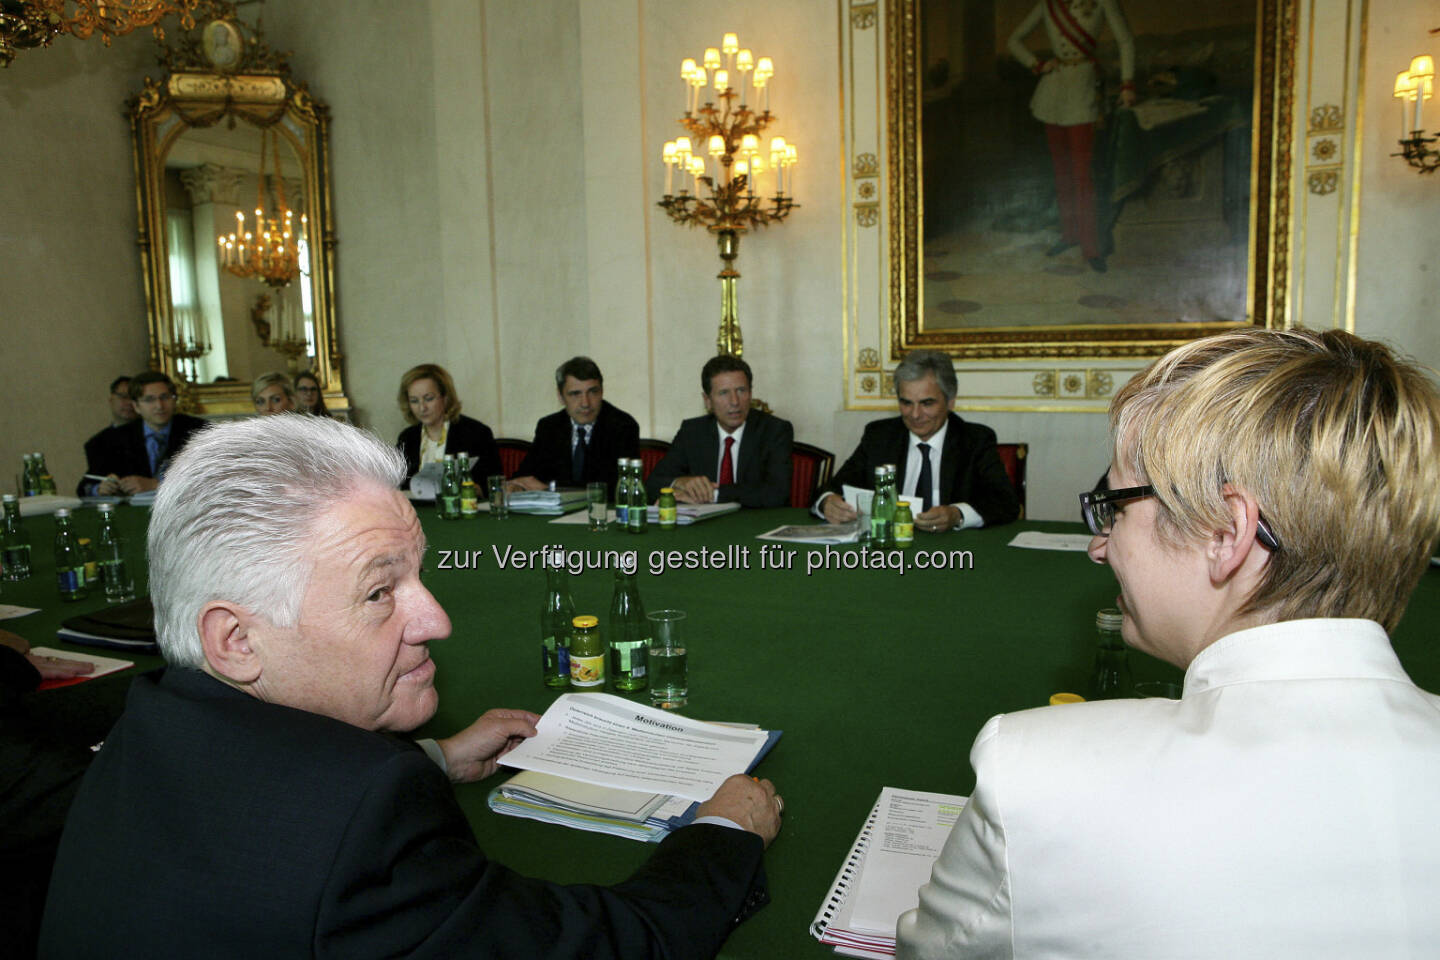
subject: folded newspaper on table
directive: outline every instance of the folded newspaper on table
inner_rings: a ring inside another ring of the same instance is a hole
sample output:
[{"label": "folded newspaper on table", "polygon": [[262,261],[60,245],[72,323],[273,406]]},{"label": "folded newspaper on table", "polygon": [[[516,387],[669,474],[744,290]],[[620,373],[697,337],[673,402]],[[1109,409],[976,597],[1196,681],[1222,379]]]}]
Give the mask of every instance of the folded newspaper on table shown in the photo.
[{"label": "folded newspaper on table", "polygon": [[521,491],[511,492],[508,496],[509,509],[513,512],[525,514],[554,516],[585,508],[587,501],[587,492],[583,489],[561,489],[557,490]]},{"label": "folded newspaper on table", "polygon": [[836,545],[860,542],[868,524],[868,520],[862,517],[847,523],[838,524],[824,523],[805,525],[784,525],[757,536],[757,539],[793,543]]},{"label": "folded newspaper on table", "polygon": [[492,792],[487,802],[496,812],[656,843],[670,831],[693,821],[699,802],[709,798],[728,776],[750,771],[778,739],[781,732],[734,725],[704,723],[605,694],[566,694],[556,699],[537,725],[539,733],[505,756],[503,763],[524,770]]}]

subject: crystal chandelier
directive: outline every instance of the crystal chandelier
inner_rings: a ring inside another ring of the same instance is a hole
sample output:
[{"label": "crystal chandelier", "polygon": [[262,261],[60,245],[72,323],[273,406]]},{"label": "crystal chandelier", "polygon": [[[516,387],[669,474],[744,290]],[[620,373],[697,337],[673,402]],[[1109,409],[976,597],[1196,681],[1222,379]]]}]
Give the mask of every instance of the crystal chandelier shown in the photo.
[{"label": "crystal chandelier", "polygon": [[187,29],[194,28],[193,11],[200,0],[0,0],[0,66],[8,67],[19,50],[47,46],[60,34],[65,32],[83,40],[98,30],[105,44],[109,46],[111,37],[123,35],[143,26],[153,26],[156,40],[163,40],[164,32],[158,21],[170,14],[179,12],[182,25]]},{"label": "crystal chandelier", "polygon": [[[236,211],[237,230],[217,238],[221,264],[235,276],[243,278],[254,277],[275,288],[287,286],[299,275],[299,242],[308,224],[307,215],[299,216],[299,234],[295,229],[295,214],[287,205],[280,162],[279,134],[262,127],[254,230],[247,229],[244,211]],[[267,135],[273,145],[273,166],[270,176],[276,206],[266,211],[266,147]]]}]

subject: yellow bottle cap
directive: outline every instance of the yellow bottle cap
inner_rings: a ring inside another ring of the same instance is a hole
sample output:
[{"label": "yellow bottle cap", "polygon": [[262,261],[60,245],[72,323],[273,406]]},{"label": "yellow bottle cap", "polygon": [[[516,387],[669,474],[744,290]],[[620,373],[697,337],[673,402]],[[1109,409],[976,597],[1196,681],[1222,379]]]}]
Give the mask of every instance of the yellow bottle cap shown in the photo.
[{"label": "yellow bottle cap", "polygon": [[1051,695],[1049,699],[1049,705],[1054,705],[1085,702],[1085,698],[1077,694],[1066,692],[1058,692]]},{"label": "yellow bottle cap", "polygon": [[598,625],[598,618],[593,615],[582,615],[574,617],[571,624],[577,628],[590,628]]},{"label": "yellow bottle cap", "polygon": [[661,494],[673,493],[673,487],[664,487],[659,490]]}]

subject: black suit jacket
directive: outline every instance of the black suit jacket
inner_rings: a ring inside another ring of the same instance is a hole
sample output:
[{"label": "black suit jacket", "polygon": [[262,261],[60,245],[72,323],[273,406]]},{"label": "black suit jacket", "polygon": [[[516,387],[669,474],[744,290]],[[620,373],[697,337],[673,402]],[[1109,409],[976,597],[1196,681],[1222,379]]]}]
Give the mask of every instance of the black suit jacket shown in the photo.
[{"label": "black suit jacket", "polygon": [[[785,420],[752,408],[747,418],[737,462],[734,466],[735,483],[718,488],[718,502],[737,501],[746,508],[768,508],[788,505],[791,494],[793,426]],[[720,448],[715,417],[708,415],[684,420],[666,455],[655,467],[646,482],[648,497],[653,503],[662,487],[670,486],[677,477],[702,475],[717,480]]]},{"label": "black suit jacket", "polygon": [[[145,439],[143,419],[139,418],[122,426],[105,428],[85,443],[87,465],[86,472],[98,476],[113,474],[119,477],[132,476],[152,477],[148,450]],[[166,459],[175,457],[194,433],[208,425],[207,420],[176,412],[171,419]],[[85,496],[85,486],[94,481],[87,481],[82,477],[77,485],[77,496]]]},{"label": "black suit jacket", "polygon": [[753,834],[713,825],[689,826],[670,835],[633,877],[613,887],[563,886],[520,876],[484,857],[444,775],[414,744],[306,712],[262,702],[196,671],[171,667],[159,681],[142,676],[133,683],[127,709],[87,773],[62,837],[41,931],[42,957],[229,957],[271,960],[287,957],[533,958],[712,957],[734,926],[765,901],[761,839]]},{"label": "black suit jacket", "polygon": [[[989,427],[965,421],[952,411],[948,416],[945,444],[940,456],[937,502],[945,504],[968,503],[980,514],[986,526],[1000,525],[1014,521],[1019,515],[1019,500],[996,450],[996,435]],[[867,424],[858,447],[826,486],[825,491],[840,494],[844,483],[870,490],[874,485],[874,467],[891,462],[897,466],[898,489],[904,489],[909,435],[902,418],[897,416]]]},{"label": "black suit jacket", "polygon": [[[638,423],[627,413],[602,400],[602,407],[593,425],[581,483],[606,482],[612,494],[617,478],[617,459],[621,457],[636,458],[640,456]],[[537,421],[532,447],[516,471],[514,476],[532,476],[544,482],[556,481],[561,486],[575,486],[572,474],[572,423],[567,413],[563,409]]]},{"label": "black suit jacket", "polygon": [[[488,496],[488,477],[504,473],[492,430],[480,421],[463,415],[449,425],[446,441],[445,454],[467,453],[471,458],[471,476],[484,496]],[[419,469],[422,425],[416,424],[404,429],[399,435],[396,445],[404,455],[406,462],[406,482],[402,488],[408,488],[408,481]]]}]

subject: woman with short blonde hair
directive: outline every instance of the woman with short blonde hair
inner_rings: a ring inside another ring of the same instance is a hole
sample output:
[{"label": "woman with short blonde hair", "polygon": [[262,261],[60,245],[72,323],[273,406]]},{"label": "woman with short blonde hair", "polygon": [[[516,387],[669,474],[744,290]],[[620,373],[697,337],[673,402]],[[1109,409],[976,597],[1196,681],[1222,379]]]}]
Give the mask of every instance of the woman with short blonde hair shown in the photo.
[{"label": "woman with short blonde hair", "polygon": [[461,414],[462,405],[451,374],[438,364],[426,363],[413,367],[402,376],[397,399],[403,416],[410,425],[400,433],[396,445],[406,457],[407,481],[426,463],[441,462],[446,454],[467,453],[471,458],[471,476],[488,497],[488,477],[503,473],[492,429],[481,422]]}]

